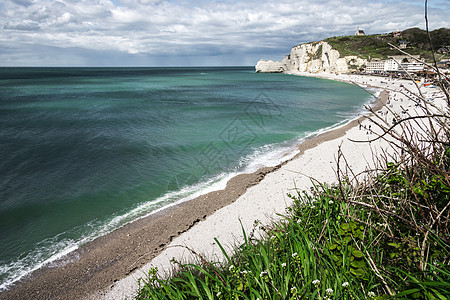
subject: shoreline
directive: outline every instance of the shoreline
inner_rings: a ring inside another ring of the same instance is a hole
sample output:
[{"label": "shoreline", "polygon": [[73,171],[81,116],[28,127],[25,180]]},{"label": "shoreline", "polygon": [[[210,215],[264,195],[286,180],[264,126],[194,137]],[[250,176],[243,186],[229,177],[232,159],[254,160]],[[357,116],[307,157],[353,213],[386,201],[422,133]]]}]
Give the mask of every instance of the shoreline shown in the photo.
[{"label": "shoreline", "polygon": [[[89,297],[94,291],[93,298],[117,298],[114,296],[124,296],[131,291],[118,291],[114,287],[128,284],[122,280],[130,277],[137,286],[137,277],[143,276],[143,271],[138,271],[151,260],[170,248],[166,247],[173,242],[181,243],[177,240],[185,233],[223,208],[228,207],[239,199],[253,187],[261,183],[268,175],[272,175],[283,167],[302,156],[307,151],[329,141],[335,140],[344,136],[348,130],[356,128],[359,123],[364,121],[365,117],[361,116],[343,125],[303,141],[298,147],[299,152],[292,158],[274,167],[264,167],[250,174],[241,174],[234,177],[229,180],[225,189],[211,192],[196,198],[162,210],[128,224],[79,248],[55,263],[66,264],[55,268],[46,266],[34,272],[31,276],[21,281],[6,292],[0,293],[0,299],[19,298],[26,298],[31,295],[37,299],[68,299]],[[378,110],[382,103],[375,103],[374,110]],[[239,219],[232,218],[231,222],[237,223],[240,228]],[[207,245],[214,246],[213,239],[209,239]],[[109,289],[112,293],[104,295],[103,291]],[[287,206],[285,202],[278,209]],[[246,230],[252,227],[245,224]],[[277,192],[283,197],[283,192]],[[388,96],[383,91],[384,97]],[[267,211],[263,214],[270,213],[274,213]],[[187,255],[183,253],[181,257]]]}]

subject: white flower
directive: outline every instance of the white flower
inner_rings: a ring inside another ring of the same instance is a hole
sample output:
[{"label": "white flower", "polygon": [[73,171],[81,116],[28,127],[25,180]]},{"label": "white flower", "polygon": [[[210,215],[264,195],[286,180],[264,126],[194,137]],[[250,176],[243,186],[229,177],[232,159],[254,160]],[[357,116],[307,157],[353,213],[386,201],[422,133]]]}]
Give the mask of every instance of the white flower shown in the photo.
[{"label": "white flower", "polygon": [[345,282],[342,284],[342,288],[343,286],[344,288],[349,286],[349,282]]},{"label": "white flower", "polygon": [[298,257],[298,252],[297,254],[296,252],[292,254],[292,256],[294,259],[297,255]]},{"label": "white flower", "polygon": [[329,200],[329,204],[333,204],[335,202],[333,200]]},{"label": "white flower", "polygon": [[245,275],[248,274],[248,271],[244,270],[245,271],[241,271],[241,274]]},{"label": "white flower", "polygon": [[282,263],[281,265],[283,268],[286,267],[286,263]]},{"label": "white flower", "polygon": [[369,291],[371,292],[368,292],[368,296],[371,298],[374,298],[375,297],[375,293],[373,291]]},{"label": "white flower", "polygon": [[268,272],[266,271],[262,271],[259,276],[262,277],[268,275]]},{"label": "white flower", "polygon": [[326,288],[326,292],[328,295],[332,295],[333,293],[333,289],[329,288],[327,290]]},{"label": "white flower", "polygon": [[236,266],[232,265],[229,267],[229,271],[231,272],[235,267]]},{"label": "white flower", "polygon": [[219,292],[215,295],[218,297],[223,293]]},{"label": "white flower", "polygon": [[315,285],[316,286],[320,284],[320,280],[316,279],[317,280],[312,281],[313,285]]}]

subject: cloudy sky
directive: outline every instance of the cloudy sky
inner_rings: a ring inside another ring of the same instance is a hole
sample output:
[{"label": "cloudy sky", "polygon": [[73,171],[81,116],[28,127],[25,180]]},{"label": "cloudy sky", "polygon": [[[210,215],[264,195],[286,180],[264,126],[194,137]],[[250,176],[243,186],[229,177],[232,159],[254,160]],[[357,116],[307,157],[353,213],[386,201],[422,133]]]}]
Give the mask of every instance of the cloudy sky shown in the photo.
[{"label": "cloudy sky", "polygon": [[[0,0],[0,66],[157,66],[254,65],[261,58],[282,59],[292,46],[305,42],[320,40],[327,37],[353,34],[358,26],[368,34],[391,32],[397,28],[401,30],[412,27],[425,28],[423,8],[423,1],[407,0],[195,0]],[[429,5],[430,29],[450,27],[450,0],[430,0]]]}]

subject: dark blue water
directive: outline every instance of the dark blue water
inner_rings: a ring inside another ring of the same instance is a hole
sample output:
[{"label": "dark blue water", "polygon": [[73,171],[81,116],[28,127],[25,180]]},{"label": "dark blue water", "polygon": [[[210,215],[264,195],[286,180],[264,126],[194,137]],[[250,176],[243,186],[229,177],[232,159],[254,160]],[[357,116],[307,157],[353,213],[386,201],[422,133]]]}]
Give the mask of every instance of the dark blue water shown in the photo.
[{"label": "dark blue water", "polygon": [[285,153],[291,151],[294,144],[309,134],[343,121],[355,115],[369,98],[359,88],[342,83],[319,79],[277,74],[255,74],[253,68],[238,67],[234,68],[0,68],[0,288],[4,288],[15,279],[77,247],[130,221],[166,205],[221,186],[233,174],[253,170],[259,166],[278,163]]}]

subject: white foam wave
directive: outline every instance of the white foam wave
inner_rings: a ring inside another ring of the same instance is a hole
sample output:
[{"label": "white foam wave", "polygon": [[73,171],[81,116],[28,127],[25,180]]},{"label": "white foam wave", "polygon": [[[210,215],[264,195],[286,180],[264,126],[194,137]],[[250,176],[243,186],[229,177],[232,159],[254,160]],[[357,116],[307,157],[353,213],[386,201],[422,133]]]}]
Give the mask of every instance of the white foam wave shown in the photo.
[{"label": "white foam wave", "polygon": [[[83,241],[82,240],[77,243],[72,240],[65,240],[52,244],[51,242],[43,241],[50,245],[41,250],[39,248],[22,258],[5,265],[0,265],[0,274],[11,274],[6,277],[0,285],[0,291],[7,290],[12,285],[26,276],[46,265],[62,258],[76,250]],[[50,254],[50,257],[44,258]],[[30,262],[38,262],[33,264]]]},{"label": "white foam wave", "polygon": [[45,266],[52,267],[62,266],[79,258],[76,253],[72,257],[68,257],[68,254],[73,254],[80,246],[109,233],[131,222],[156,213],[167,208],[195,198],[208,192],[223,189],[225,188],[228,181],[238,173],[223,173],[203,182],[190,186],[185,187],[180,190],[167,193],[163,196],[155,200],[144,203],[136,207],[127,213],[114,217],[110,221],[103,225],[91,223],[87,224],[85,228],[91,228],[90,232],[83,237],[77,240],[71,239],[65,239],[58,242],[59,237],[67,232],[62,233],[52,239],[48,239],[40,243],[35,250],[24,257],[10,263],[0,265],[0,274],[9,274],[0,285],[0,291],[6,290],[15,283],[35,271]]}]

